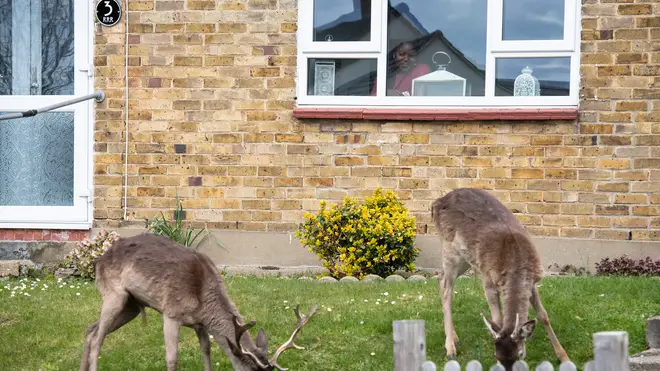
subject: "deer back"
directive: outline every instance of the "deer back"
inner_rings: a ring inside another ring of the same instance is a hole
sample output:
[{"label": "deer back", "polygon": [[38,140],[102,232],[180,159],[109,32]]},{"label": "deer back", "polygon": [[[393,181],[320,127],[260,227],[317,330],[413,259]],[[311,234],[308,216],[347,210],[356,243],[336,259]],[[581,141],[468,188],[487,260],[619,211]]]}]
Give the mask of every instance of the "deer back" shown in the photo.
[{"label": "deer back", "polygon": [[118,239],[96,262],[97,285],[102,295],[105,290],[123,289],[144,305],[152,308],[172,318],[177,318],[185,322],[203,322],[213,315],[221,315],[229,319],[234,314],[238,313],[235,307],[227,297],[220,274],[215,266],[207,256],[177,243],[166,237],[146,233],[135,236]]},{"label": "deer back", "polygon": [[435,201],[432,206],[432,216],[439,234],[451,246],[443,246],[443,250],[454,249],[453,253],[459,254],[473,265],[481,273],[489,275],[494,282],[500,281],[506,276],[531,275],[534,282],[540,280],[542,271],[538,254],[526,230],[511,211],[493,196],[483,190],[470,188],[458,188]]}]

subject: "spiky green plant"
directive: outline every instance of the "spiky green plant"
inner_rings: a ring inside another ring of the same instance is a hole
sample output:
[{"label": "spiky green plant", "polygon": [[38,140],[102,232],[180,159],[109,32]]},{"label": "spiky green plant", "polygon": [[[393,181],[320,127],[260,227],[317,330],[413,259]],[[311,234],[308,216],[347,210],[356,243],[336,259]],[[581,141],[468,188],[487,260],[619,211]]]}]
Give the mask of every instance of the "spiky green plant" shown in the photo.
[{"label": "spiky green plant", "polygon": [[206,231],[207,233],[200,241],[209,236],[213,237],[217,244],[224,248],[206,228],[197,229],[187,226],[184,230],[183,219],[184,214],[181,201],[176,197],[177,206],[174,212],[174,223],[170,223],[161,211],[160,216],[146,222],[147,231],[159,235],[167,237],[187,247],[191,247],[193,244],[202,233]]}]

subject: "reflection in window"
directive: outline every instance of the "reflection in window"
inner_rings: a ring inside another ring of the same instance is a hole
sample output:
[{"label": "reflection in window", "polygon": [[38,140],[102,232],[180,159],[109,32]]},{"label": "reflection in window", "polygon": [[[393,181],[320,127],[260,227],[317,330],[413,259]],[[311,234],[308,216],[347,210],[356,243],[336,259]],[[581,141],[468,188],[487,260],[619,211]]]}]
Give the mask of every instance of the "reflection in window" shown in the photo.
[{"label": "reflection in window", "polygon": [[314,34],[313,41],[370,41],[371,37],[371,0],[314,0],[314,21],[313,19]]},{"label": "reflection in window", "polygon": [[74,21],[73,0],[42,0],[42,20],[41,24],[42,38],[42,78],[41,95],[74,95]]},{"label": "reflection in window", "polygon": [[569,96],[570,90],[570,57],[548,57],[544,58],[498,58],[496,61],[496,84],[498,88],[496,91],[496,96]]},{"label": "reflection in window", "polygon": [[72,95],[74,91],[74,21],[73,0],[42,0],[38,2],[7,0],[0,0],[0,95]]},{"label": "reflection in window", "polygon": [[335,95],[342,96],[368,96],[375,85],[377,65],[377,59],[308,59],[308,95],[323,95],[330,96]]},{"label": "reflection in window", "polygon": [[12,65],[11,61],[12,37],[11,19],[12,11],[12,0],[0,0],[0,95],[7,95],[11,94],[11,87]]},{"label": "reflection in window", "polygon": [[503,40],[564,40],[564,24],[565,0],[504,0],[503,14],[502,37]]},{"label": "reflection in window", "polygon": [[[441,0],[430,2],[426,0],[391,0],[388,12],[388,24],[387,33],[388,43],[387,96],[401,95],[452,96],[485,96],[485,75],[487,30],[486,26],[487,0],[475,0],[468,2]],[[423,82],[424,89],[417,89],[418,84],[413,81]]]}]

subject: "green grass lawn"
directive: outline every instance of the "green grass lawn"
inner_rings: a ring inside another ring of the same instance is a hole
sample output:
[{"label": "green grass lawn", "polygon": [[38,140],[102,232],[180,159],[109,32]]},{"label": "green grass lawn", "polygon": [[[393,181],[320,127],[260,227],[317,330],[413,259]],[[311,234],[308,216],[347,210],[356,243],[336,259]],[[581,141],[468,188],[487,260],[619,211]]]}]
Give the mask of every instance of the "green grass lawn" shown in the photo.
[{"label": "green grass lawn", "polygon": [[[446,363],[440,300],[436,281],[418,282],[391,282],[331,284],[291,279],[228,277],[226,281],[231,297],[247,320],[257,320],[257,326],[252,330],[253,336],[261,325],[269,335],[271,352],[288,337],[295,323],[292,306],[299,302],[303,313],[307,313],[314,302],[320,309],[295,342],[307,350],[288,350],[280,359],[280,364],[293,370],[393,370],[392,346],[392,320],[421,319],[426,320],[427,358],[440,365]],[[72,370],[78,367],[86,327],[97,319],[100,309],[100,300],[94,284],[74,279],[64,286],[54,280],[15,280],[0,281],[0,370]],[[660,283],[657,279],[580,277],[576,278],[545,278],[540,291],[555,331],[569,355],[579,368],[592,357],[592,333],[609,330],[626,330],[630,335],[630,354],[645,350],[644,329],[645,319],[660,313]],[[143,328],[138,318],[107,337],[101,351],[100,370],[165,370],[165,357],[161,319],[158,313],[148,309],[148,328]],[[490,366],[493,362],[491,340],[478,313],[489,312],[479,284],[474,278],[458,279],[454,304],[454,321],[460,341],[458,361],[464,365],[472,358]],[[180,370],[202,370],[203,366],[196,337],[192,329],[182,328],[179,352]],[[528,344],[528,363],[534,366],[544,359],[557,364],[552,347],[540,323]],[[215,369],[232,369],[218,345],[212,347],[212,362],[218,363]],[[15,296],[11,297],[12,289],[17,286]]]}]

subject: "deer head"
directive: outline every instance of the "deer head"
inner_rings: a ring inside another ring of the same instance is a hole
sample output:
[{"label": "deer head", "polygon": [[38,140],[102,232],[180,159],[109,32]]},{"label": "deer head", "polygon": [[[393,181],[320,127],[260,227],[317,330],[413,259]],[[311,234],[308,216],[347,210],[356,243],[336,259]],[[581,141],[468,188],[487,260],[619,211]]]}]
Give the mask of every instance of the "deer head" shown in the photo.
[{"label": "deer head", "polygon": [[486,326],[493,339],[495,348],[495,357],[500,364],[507,370],[511,370],[515,362],[520,359],[524,359],[526,355],[525,350],[525,342],[533,333],[536,326],[536,320],[531,320],[520,326],[519,321],[519,315],[516,313],[516,320],[514,328],[512,332],[508,334],[496,324],[487,319],[482,313],[481,315]]},{"label": "deer head", "polygon": [[289,339],[276,350],[272,358],[268,360],[268,338],[263,328],[259,330],[256,340],[256,346],[252,349],[245,349],[241,341],[242,336],[251,328],[256,325],[256,321],[252,321],[244,325],[239,324],[237,316],[232,317],[235,330],[235,338],[232,342],[227,336],[225,338],[234,356],[240,359],[246,360],[251,365],[244,370],[256,371],[260,371],[264,370],[269,371],[277,369],[280,370],[289,370],[278,365],[277,360],[282,353],[287,350],[292,348],[299,349],[306,349],[303,347],[299,346],[294,343],[295,338],[302,328],[317,311],[317,307],[315,304],[307,316],[301,316],[299,310],[299,304],[293,309],[297,319],[297,323]]}]

